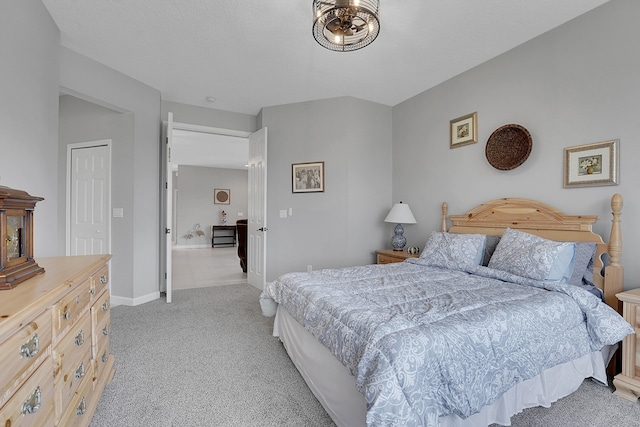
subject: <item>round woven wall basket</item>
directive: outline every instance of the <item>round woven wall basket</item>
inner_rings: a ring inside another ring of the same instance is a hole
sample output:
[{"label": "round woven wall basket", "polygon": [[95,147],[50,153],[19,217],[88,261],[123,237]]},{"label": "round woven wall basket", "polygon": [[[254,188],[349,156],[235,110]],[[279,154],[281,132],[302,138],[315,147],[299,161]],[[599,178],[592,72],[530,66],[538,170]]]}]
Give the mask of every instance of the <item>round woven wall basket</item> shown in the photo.
[{"label": "round woven wall basket", "polygon": [[490,136],[487,142],[485,151],[488,162],[497,169],[502,170],[512,170],[524,163],[530,154],[532,147],[532,139],[530,134],[527,129],[522,126],[515,124],[507,124],[495,130]]}]

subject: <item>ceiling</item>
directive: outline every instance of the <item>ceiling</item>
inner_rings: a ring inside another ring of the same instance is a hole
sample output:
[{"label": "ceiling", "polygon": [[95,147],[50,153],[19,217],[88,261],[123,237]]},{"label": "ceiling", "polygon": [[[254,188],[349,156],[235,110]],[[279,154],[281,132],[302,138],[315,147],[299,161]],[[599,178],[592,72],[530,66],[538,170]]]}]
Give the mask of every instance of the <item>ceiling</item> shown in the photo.
[{"label": "ceiling", "polygon": [[[316,43],[312,35],[312,9],[310,0],[42,0],[61,31],[61,45],[158,89],[165,100],[255,115],[262,107],[342,96],[351,96],[391,106],[403,101],[602,4],[608,0],[380,0],[381,31],[377,39],[369,46],[355,52],[336,52],[325,49]],[[213,103],[206,101],[207,96],[217,98]]]},{"label": "ceiling", "polygon": [[178,165],[183,165],[232,169],[245,169],[248,161],[248,139],[239,137],[221,135],[194,131],[173,129],[173,143],[171,155],[171,160],[174,170],[178,170]]},{"label": "ceiling", "polygon": [[609,1],[596,0],[380,0],[381,32],[371,45],[355,52],[336,52],[325,49],[316,43],[312,34],[312,9],[310,0],[42,0],[61,32],[62,45],[159,90],[163,100],[254,115],[263,107],[343,96],[351,96],[389,106],[393,106]]}]

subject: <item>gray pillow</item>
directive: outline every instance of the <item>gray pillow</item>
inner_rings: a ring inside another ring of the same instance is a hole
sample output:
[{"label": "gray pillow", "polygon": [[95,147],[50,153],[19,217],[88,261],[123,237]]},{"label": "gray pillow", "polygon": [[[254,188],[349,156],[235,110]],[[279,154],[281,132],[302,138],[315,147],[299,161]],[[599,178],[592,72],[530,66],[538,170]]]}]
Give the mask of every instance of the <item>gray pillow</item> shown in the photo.
[{"label": "gray pillow", "polygon": [[[576,242],[576,251],[573,272],[568,283],[577,286],[581,286],[583,281],[583,277],[588,276],[588,272],[587,268],[594,258],[596,250],[596,242]],[[593,281],[593,271],[591,268],[591,276],[589,277],[589,281]]]},{"label": "gray pillow", "polygon": [[539,280],[566,280],[570,277],[573,266],[573,261],[576,245],[572,242],[560,242],[548,240],[538,236],[512,229],[507,228],[500,240],[489,262],[488,267],[508,272],[523,277]]},{"label": "gray pillow", "polygon": [[486,235],[486,239],[483,259],[482,264],[484,266],[488,266],[491,257],[494,252],[496,247],[500,240],[501,236],[490,235]]},{"label": "gray pillow", "polygon": [[464,270],[468,264],[479,265],[482,261],[486,236],[482,234],[460,234],[441,232],[432,232],[420,257],[424,261],[420,264],[455,270]]}]

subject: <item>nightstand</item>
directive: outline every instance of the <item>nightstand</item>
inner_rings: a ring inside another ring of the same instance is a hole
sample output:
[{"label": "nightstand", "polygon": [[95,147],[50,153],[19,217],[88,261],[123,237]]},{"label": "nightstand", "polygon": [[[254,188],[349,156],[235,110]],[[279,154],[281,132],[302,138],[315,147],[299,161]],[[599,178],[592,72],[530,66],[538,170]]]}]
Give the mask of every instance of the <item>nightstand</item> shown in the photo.
[{"label": "nightstand", "polygon": [[617,390],[613,393],[630,401],[636,401],[640,395],[640,340],[638,340],[640,332],[640,288],[616,294],[616,296],[623,304],[623,318],[632,325],[636,333],[627,336],[623,339],[622,346],[622,372],[614,377],[613,384]]},{"label": "nightstand", "polygon": [[386,264],[391,263],[402,262],[406,259],[411,258],[418,258],[421,254],[410,254],[406,251],[384,250],[376,250],[377,258],[377,264]]}]

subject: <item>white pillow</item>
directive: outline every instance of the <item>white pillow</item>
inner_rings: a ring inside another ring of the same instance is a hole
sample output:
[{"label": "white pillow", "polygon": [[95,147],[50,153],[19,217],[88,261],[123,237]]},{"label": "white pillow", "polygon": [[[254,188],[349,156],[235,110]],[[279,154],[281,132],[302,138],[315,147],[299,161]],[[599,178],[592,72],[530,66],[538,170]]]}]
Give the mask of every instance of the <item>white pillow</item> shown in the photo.
[{"label": "white pillow", "polygon": [[433,232],[430,236],[420,257],[423,261],[421,264],[456,270],[464,270],[467,265],[472,264],[477,265],[481,264],[483,258],[486,236],[482,234],[458,234],[442,232]]},{"label": "white pillow", "polygon": [[576,247],[574,242],[558,242],[546,239],[527,233],[507,228],[500,240],[489,262],[488,267],[505,271],[523,277],[531,278],[535,280],[568,281],[572,274]]}]

